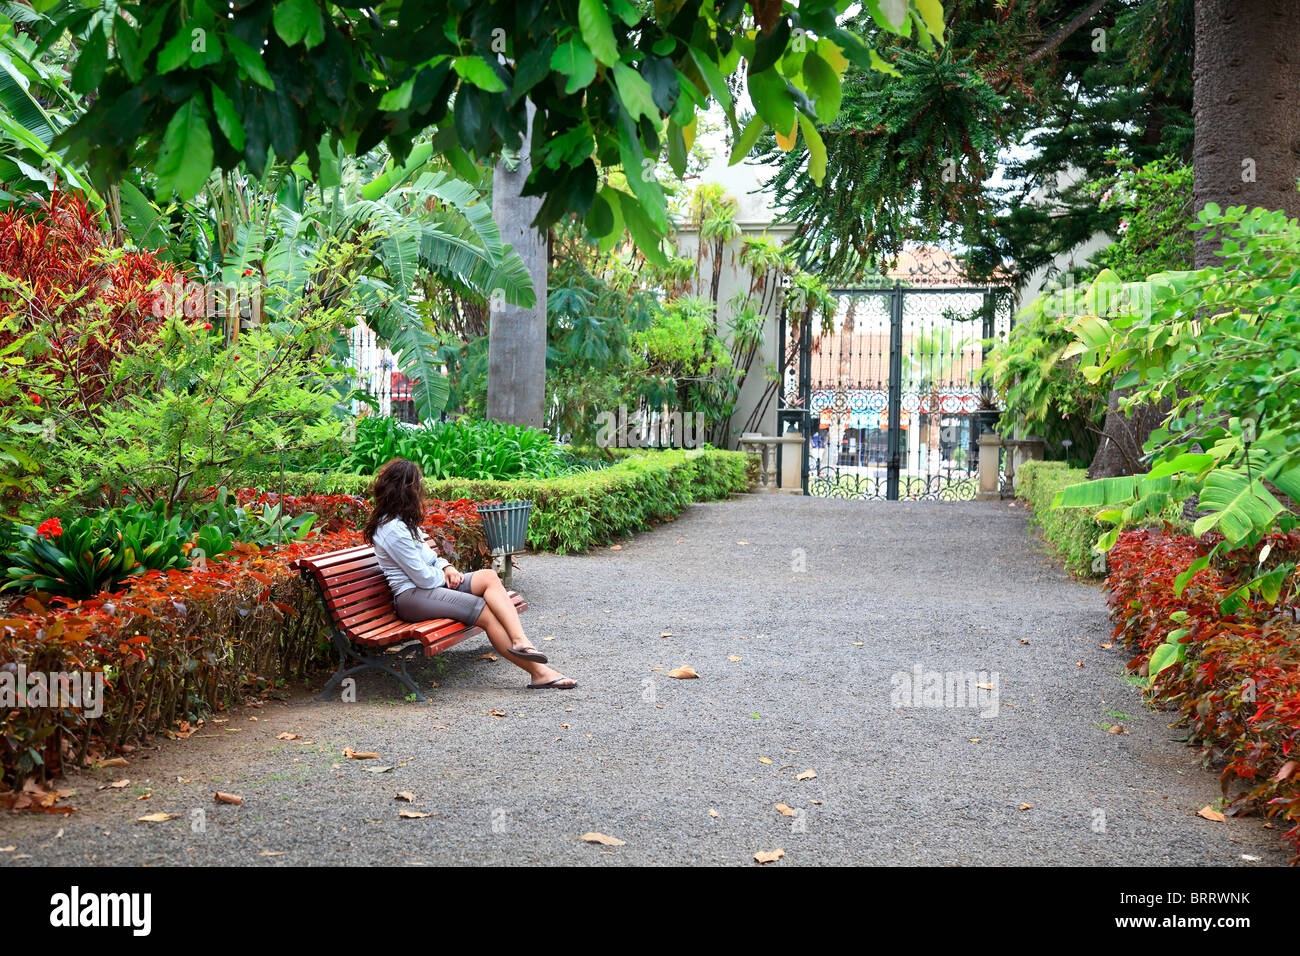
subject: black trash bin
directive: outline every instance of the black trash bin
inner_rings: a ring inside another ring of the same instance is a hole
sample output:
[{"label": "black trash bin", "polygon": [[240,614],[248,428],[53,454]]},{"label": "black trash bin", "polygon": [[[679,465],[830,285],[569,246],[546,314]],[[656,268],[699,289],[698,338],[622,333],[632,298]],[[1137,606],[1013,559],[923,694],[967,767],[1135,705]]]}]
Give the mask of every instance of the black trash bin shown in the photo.
[{"label": "black trash bin", "polygon": [[481,518],[489,551],[494,557],[499,556],[504,558],[503,580],[509,585],[512,574],[512,555],[526,550],[528,520],[533,502],[529,500],[475,505]]}]

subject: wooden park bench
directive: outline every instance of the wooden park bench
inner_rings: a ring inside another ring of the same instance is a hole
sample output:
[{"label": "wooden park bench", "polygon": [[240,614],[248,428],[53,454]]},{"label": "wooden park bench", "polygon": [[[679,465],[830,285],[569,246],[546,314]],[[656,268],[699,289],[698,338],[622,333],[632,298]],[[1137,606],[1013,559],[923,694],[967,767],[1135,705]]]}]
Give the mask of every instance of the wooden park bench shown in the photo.
[{"label": "wooden park bench", "polygon": [[[417,702],[426,700],[406,670],[407,660],[419,649],[429,658],[482,631],[479,627],[446,618],[413,623],[403,621],[395,614],[391,592],[371,546],[361,546],[295,560],[292,566],[314,587],[330,622],[333,641],[340,656],[340,665],[316,699],[327,700],[345,678],[370,668],[388,672],[413,693]],[[518,611],[526,611],[527,603],[513,590],[509,593]],[[384,658],[397,662],[396,671]],[[359,663],[349,668],[348,660],[355,660]]]}]

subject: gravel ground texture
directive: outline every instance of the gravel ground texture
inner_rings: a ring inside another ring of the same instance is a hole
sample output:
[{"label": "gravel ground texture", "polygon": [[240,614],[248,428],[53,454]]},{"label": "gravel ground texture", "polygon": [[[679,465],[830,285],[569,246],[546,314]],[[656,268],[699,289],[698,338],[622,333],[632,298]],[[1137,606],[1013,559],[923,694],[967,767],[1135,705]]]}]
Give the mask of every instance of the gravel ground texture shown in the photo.
[{"label": "gravel ground texture", "polygon": [[[1147,709],[1124,668],[1125,650],[1111,647],[1101,588],[1070,579],[1042,550],[1021,506],[989,503],[876,503],[749,495],[692,507],[676,520],[611,548],[580,556],[531,555],[518,562],[514,584],[530,601],[528,633],[580,687],[568,692],[524,690],[525,677],[476,637],[417,670],[430,702],[407,703],[384,674],[361,677],[356,703],[317,702],[305,691],[224,713],[191,736],[132,753],[126,767],[91,769],[64,782],[78,811],[66,816],[7,814],[0,818],[0,863],[5,865],[680,864],[752,865],[755,852],[784,850],[778,865],[1267,865],[1287,862],[1279,834],[1257,818],[1204,819],[1197,812],[1219,800],[1218,782],[1169,726],[1171,714]],[[622,840],[622,846],[585,842],[589,831]],[[683,664],[699,672],[698,680],[667,676]],[[214,802],[215,791],[239,795],[242,806]],[[346,748],[380,754],[367,760],[344,757]],[[156,812],[175,815],[162,823],[137,821]]]}]

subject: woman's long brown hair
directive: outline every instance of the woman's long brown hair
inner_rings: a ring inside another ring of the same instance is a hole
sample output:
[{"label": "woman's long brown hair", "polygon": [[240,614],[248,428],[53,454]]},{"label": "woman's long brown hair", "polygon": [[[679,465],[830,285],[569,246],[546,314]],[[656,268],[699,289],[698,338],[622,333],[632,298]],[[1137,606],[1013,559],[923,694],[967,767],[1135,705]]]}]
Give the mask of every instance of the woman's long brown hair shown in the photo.
[{"label": "woman's long brown hair", "polygon": [[384,465],[376,476],[372,490],[373,509],[363,531],[364,540],[371,542],[379,526],[391,519],[401,519],[414,535],[422,522],[424,514],[423,477],[421,470],[414,462],[396,457]]}]

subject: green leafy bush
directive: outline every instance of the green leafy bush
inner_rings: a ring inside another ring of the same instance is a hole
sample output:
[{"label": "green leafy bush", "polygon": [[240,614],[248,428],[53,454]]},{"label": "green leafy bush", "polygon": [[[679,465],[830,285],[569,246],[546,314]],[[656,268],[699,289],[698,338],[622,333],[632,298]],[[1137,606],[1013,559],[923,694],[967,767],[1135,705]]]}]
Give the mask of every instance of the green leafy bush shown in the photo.
[{"label": "green leafy bush", "polygon": [[234,495],[222,489],[213,500],[197,504],[183,515],[166,515],[166,502],[160,499],[147,509],[138,502],[74,518],[65,526],[55,517],[36,527],[20,524],[18,540],[3,554],[5,589],[40,591],[80,599],[118,587],[127,578],[148,571],[183,570],[229,552],[237,541],[256,550],[305,538],[315,519],[315,514],[284,515],[279,504],[265,504],[260,508],[239,507]]},{"label": "green leafy bush", "polygon": [[1006,438],[1018,431],[1043,437],[1050,453],[1068,447],[1068,457],[1089,462],[1095,453],[1104,419],[1109,392],[1108,385],[1088,381],[1081,372],[1078,359],[1062,357],[1075,339],[1068,325],[1049,297],[1039,297],[1022,310],[1005,341],[989,340],[993,348],[981,373],[1003,401],[1005,407],[996,430]]},{"label": "green leafy bush", "polygon": [[202,501],[192,506],[188,514],[189,524],[203,530],[213,530],[227,538],[260,548],[300,539],[309,533],[317,517],[312,513],[289,514],[279,502],[261,501],[259,507],[247,507],[239,504],[235,493],[222,488],[211,501]]},{"label": "green leafy bush", "polygon": [[[5,555],[7,583],[4,588],[44,591],[82,599],[117,585],[128,576],[146,571],[189,567],[186,544],[192,544],[195,534],[183,526],[180,516],[166,517],[163,501],[146,510],[137,503],[73,519],[65,529],[57,520],[45,521],[40,527],[22,526],[23,535],[13,550]],[[209,547],[228,551],[231,541],[209,531],[204,540]]]},{"label": "green leafy bush", "polygon": [[[745,453],[706,449],[669,450],[628,456],[608,468],[546,479],[494,480],[447,479],[426,481],[426,492],[432,499],[509,500],[529,499],[534,502],[529,522],[528,541],[534,549],[563,553],[583,551],[674,516],[694,502],[723,498],[748,489],[752,483],[753,459]],[[322,493],[369,495],[370,477],[350,474],[307,473],[285,476],[296,494]]]},{"label": "green leafy bush", "polygon": [[523,478],[549,478],[580,471],[585,466],[569,455],[544,432],[538,429],[487,420],[446,422],[424,427],[412,427],[390,417],[372,416],[361,420],[357,427],[356,441],[341,465],[346,471],[371,476],[390,459],[400,457],[416,462],[430,479],[454,478],[488,480]]},{"label": "green leafy bush", "polygon": [[1096,576],[1102,572],[1100,564],[1094,568],[1095,546],[1104,529],[1086,508],[1053,509],[1053,503],[1058,493],[1064,488],[1086,481],[1086,469],[1071,467],[1062,462],[1027,461],[1016,470],[1016,497],[1028,503],[1033,510],[1033,519],[1048,543],[1063,560],[1068,570],[1081,575]]}]

